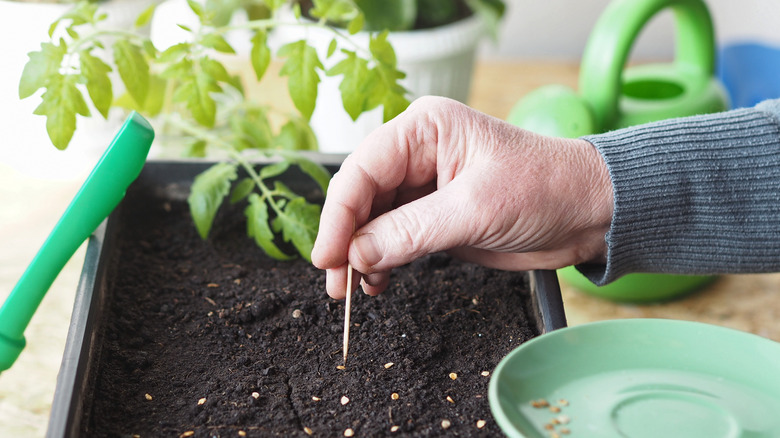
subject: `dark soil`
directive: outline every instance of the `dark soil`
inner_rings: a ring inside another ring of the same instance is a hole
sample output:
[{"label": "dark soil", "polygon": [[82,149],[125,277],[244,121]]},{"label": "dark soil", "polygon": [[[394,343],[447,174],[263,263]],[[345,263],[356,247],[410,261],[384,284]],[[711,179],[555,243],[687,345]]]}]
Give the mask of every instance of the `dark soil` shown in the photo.
[{"label": "dark soil", "polygon": [[[329,299],[324,290],[324,274],[305,262],[278,262],[269,259],[246,237],[242,211],[221,212],[209,241],[198,239],[183,200],[143,199],[130,195],[123,206],[124,232],[108,274],[107,310],[99,322],[98,339],[103,341],[92,376],[92,404],[85,409],[81,436],[146,437],[340,436],[350,427],[356,436],[497,436],[501,433],[491,416],[487,398],[488,376],[503,356],[536,333],[526,314],[529,298],[526,274],[496,271],[454,261],[444,255],[432,255],[395,271],[390,290],[375,298],[358,293],[353,296],[351,342],[346,370],[336,369],[342,362],[343,302]],[[451,424],[445,431],[443,419]]]}]

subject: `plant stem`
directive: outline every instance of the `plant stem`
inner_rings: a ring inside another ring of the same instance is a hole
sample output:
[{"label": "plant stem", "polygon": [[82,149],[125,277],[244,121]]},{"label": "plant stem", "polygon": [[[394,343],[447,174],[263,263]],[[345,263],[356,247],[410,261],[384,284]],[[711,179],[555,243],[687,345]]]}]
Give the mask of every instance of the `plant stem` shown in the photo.
[{"label": "plant stem", "polygon": [[[273,199],[278,193],[268,188],[248,160],[237,151],[234,146],[206,130],[194,125],[179,119],[170,118],[170,123],[186,133],[215,146],[226,152],[230,158],[237,162],[246,172],[260,190],[262,194],[262,198],[268,202],[277,215],[285,215],[281,209]],[[283,158],[285,154],[276,154]]]}]

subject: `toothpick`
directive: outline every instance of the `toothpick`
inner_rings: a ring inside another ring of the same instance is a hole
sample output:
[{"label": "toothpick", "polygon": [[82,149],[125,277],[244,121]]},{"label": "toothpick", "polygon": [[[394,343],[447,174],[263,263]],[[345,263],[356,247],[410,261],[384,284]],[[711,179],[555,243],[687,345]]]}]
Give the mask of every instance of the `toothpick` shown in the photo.
[{"label": "toothpick", "polygon": [[349,340],[350,320],[351,306],[352,284],[352,268],[351,264],[348,264],[346,291],[345,317],[344,322],[343,347],[343,357],[344,365],[346,365],[347,358],[348,352]]}]

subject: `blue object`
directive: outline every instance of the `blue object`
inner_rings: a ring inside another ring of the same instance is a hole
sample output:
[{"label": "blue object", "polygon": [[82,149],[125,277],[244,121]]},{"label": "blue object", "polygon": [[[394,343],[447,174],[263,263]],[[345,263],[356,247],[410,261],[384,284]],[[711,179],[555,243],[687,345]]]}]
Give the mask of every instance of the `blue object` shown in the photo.
[{"label": "blue object", "polygon": [[720,48],[717,65],[717,74],[728,92],[733,108],[751,107],[765,99],[780,98],[780,46],[771,46],[766,44],[754,42],[729,43]]}]

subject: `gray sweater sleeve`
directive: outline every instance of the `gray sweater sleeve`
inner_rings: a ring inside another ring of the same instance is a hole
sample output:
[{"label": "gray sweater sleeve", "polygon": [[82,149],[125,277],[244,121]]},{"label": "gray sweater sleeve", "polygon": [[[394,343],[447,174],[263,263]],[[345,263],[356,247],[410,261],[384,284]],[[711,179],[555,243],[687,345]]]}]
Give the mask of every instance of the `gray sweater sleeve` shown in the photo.
[{"label": "gray sweater sleeve", "polygon": [[764,101],[755,107],[714,114],[667,120],[585,137],[602,155],[608,167],[614,190],[614,211],[611,227],[606,237],[608,251],[606,265],[582,265],[577,268],[596,284],[603,285],[631,272],[698,274],[770,272],[780,270],[780,100]]}]

